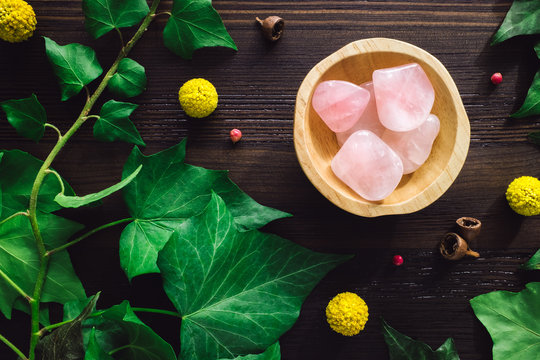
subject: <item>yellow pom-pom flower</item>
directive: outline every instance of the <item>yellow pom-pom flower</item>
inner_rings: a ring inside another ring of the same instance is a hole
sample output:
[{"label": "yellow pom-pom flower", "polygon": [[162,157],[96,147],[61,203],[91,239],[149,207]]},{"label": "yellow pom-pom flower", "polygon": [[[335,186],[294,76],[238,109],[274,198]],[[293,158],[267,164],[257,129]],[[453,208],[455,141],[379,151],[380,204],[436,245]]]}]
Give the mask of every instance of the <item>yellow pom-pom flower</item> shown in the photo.
[{"label": "yellow pom-pom flower", "polygon": [[540,215],[540,180],[534,177],[528,176],[523,176],[513,180],[508,187],[506,193],[506,198],[512,210],[521,215],[527,216]]},{"label": "yellow pom-pom flower", "polygon": [[35,12],[32,7],[26,2],[22,0],[0,0],[0,39],[13,43],[25,41],[32,36],[37,24]]},{"label": "yellow pom-pom flower", "polygon": [[179,100],[182,108],[188,116],[195,118],[202,118],[208,116],[216,109],[218,102],[218,95],[214,86],[207,80],[200,78],[196,78],[190,80],[183,84],[179,91]]},{"label": "yellow pom-pom flower", "polygon": [[326,308],[326,312],[327,322],[334,331],[346,336],[352,336],[357,334],[364,329],[365,324],[368,320],[368,307],[364,300],[354,293],[349,292],[345,292],[339,294],[332,299]]}]

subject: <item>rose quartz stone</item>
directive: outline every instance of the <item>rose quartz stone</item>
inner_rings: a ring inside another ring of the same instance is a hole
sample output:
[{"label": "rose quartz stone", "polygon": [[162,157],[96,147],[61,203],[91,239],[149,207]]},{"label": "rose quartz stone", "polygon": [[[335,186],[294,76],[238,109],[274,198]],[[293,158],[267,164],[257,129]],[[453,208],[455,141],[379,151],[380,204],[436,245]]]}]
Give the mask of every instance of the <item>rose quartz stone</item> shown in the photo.
[{"label": "rose quartz stone", "polygon": [[331,162],[331,167],[336,176],[362,197],[367,200],[374,201],[382,200],[392,193],[399,183],[403,174],[403,165],[401,159],[391,148],[372,132],[368,130],[361,130],[352,134],[343,145]]},{"label": "rose quartz stone", "polygon": [[339,146],[342,146],[347,139],[348,139],[350,135],[359,130],[367,130],[371,131],[376,135],[380,137],[386,129],[381,123],[378,116],[374,93],[373,88],[373,82],[366,82],[359,86],[369,91],[370,95],[369,101],[364,112],[363,113],[360,118],[350,129],[343,132],[337,132],[336,136]]},{"label": "rose quartz stone", "polygon": [[385,131],[381,139],[395,151],[401,159],[403,163],[403,170],[404,174],[408,174],[417,170],[428,158],[432,148],[433,143],[439,132],[440,128],[440,122],[437,116],[430,114],[425,122],[417,128],[408,132],[394,132],[390,130]]},{"label": "rose quartz stone", "polygon": [[427,118],[433,106],[435,95],[433,87],[427,76],[419,64],[414,63],[396,67],[377,70],[373,72],[373,76],[374,90],[379,118],[382,124],[390,130],[399,132],[410,131],[420,126]]},{"label": "rose quartz stone", "polygon": [[320,83],[315,90],[312,99],[312,106],[317,113],[332,131],[337,132],[342,132],[348,130],[356,123],[363,113],[369,100],[370,96],[369,92],[365,89],[347,81],[333,80]]}]

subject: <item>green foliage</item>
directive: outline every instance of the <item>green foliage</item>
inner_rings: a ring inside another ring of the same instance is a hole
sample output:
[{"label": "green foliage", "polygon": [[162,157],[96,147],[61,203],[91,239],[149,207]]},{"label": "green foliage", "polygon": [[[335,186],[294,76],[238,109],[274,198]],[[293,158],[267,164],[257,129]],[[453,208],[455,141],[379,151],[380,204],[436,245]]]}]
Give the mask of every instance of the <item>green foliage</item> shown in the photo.
[{"label": "green foliage", "polygon": [[237,47],[225,28],[221,19],[217,12],[212,6],[211,0],[173,0],[173,5],[172,14],[165,27],[163,34],[165,46],[173,52],[185,59],[191,59],[193,52],[198,49],[205,47],[212,47],[221,46],[231,48],[237,51]]},{"label": "green foliage", "polygon": [[538,250],[526,263],[521,266],[522,269],[529,270],[540,270],[540,250]]},{"label": "green foliage", "polygon": [[540,295],[540,282],[526,284],[526,289],[518,293],[503,291],[496,291],[475,297],[470,302],[475,314],[491,335],[493,342],[493,360],[510,360],[537,359],[539,353],[540,335]]},{"label": "green foliage", "polygon": [[78,208],[78,207],[93,203],[102,199],[123,188],[132,181],[138,174],[142,168],[141,164],[133,173],[118,183],[97,193],[90,194],[82,197],[74,196],[67,196],[63,194],[59,194],[55,197],[55,201],[63,207],[68,208]]},{"label": "green foliage", "polygon": [[[87,330],[82,332],[91,340],[93,331],[94,344],[90,349],[90,355],[87,348],[87,355],[89,359],[110,359],[101,355],[104,353],[112,355],[118,360],[177,360],[176,356],[172,347],[136,316],[126,300],[120,304],[112,307],[102,312],[99,316],[90,318],[84,322],[84,326]],[[96,353],[102,356],[92,358]],[[101,354],[96,348],[102,349]]]},{"label": "green foliage", "polygon": [[[0,269],[5,273],[21,288],[28,294],[32,293],[39,270],[39,259],[34,237],[29,220],[26,216],[17,216],[0,225]],[[66,251],[61,251],[51,257],[46,281],[44,287],[42,297],[42,302],[54,302],[63,303],[73,300],[85,298],[84,289],[73,269],[69,256]],[[38,214],[38,221],[45,244],[49,248],[55,248],[64,244],[69,237],[81,229],[81,225],[66,219],[50,214]],[[10,319],[13,303],[20,295],[5,282],[0,279],[0,310],[6,317]]]},{"label": "green foliage", "polygon": [[[34,180],[43,162],[29,154],[19,150],[12,150],[8,151],[3,151],[3,156],[0,165],[0,187],[2,190],[2,216],[0,220],[21,211],[27,211],[29,202],[30,195]],[[61,192],[61,186],[55,176],[47,176],[43,182],[38,197],[38,210],[47,213],[61,209],[60,205],[54,201],[55,196]],[[72,188],[64,180],[65,195],[74,195]]]},{"label": "green foliage", "polygon": [[540,145],[540,131],[536,131],[528,134],[528,137],[530,141],[537,145]]},{"label": "green foliage", "polygon": [[96,331],[93,327],[90,333],[88,342],[85,355],[83,360],[114,360],[114,358],[104,351],[102,350],[97,341],[95,335]]},{"label": "green foliage", "polygon": [[346,260],[348,256],[322,254],[310,251],[280,237],[255,230],[242,232],[238,230],[233,216],[222,199],[213,192],[210,202],[202,213],[185,221],[159,253],[158,264],[163,278],[165,291],[177,310],[182,314],[181,331],[181,358],[185,360],[231,358],[241,355],[260,352],[272,344],[293,325],[297,318],[304,299],[325,274],[334,267]]},{"label": "green foliage", "polygon": [[528,91],[526,98],[523,104],[519,110],[515,113],[511,115],[512,117],[519,118],[540,114],[540,69],[535,75],[531,86]]},{"label": "green foliage", "polygon": [[113,75],[108,84],[109,91],[118,96],[127,98],[136,96],[142,93],[146,89],[147,80],[144,67],[132,59],[124,58],[120,62],[116,73]]},{"label": "green foliage", "polygon": [[40,360],[79,360],[84,356],[85,352],[83,343],[82,326],[83,321],[92,313],[99,296],[99,294],[91,298],[89,302],[80,314],[72,321],[59,327],[50,334],[41,339],[37,350],[41,353]]},{"label": "green foliage", "polygon": [[131,114],[139,105],[111,100],[104,104],[100,112],[100,116],[94,125],[93,132],[95,138],[102,141],[110,142],[118,140],[143,146],[145,146],[145,144],[141,138],[139,133],[134,125],[129,118]]},{"label": "green foliage", "polygon": [[57,44],[54,40],[44,37],[47,56],[60,85],[62,94],[61,100],[64,101],[79,93],[84,87],[102,74],[102,69],[98,61],[94,50],[89,47],[74,43],[63,46]]},{"label": "green foliage", "polygon": [[[260,354],[251,354],[249,355],[236,357],[234,360],[281,360],[281,355],[279,342],[277,342],[269,347],[268,347],[266,351]],[[225,359],[220,359],[223,360],[227,360]]]},{"label": "green foliage", "polygon": [[[30,314],[30,308],[29,304],[27,300],[22,298],[23,297],[18,297],[13,304],[13,309],[21,311],[25,313]],[[40,305],[40,312],[39,321],[43,326],[47,326],[50,325],[50,314],[49,309],[47,304],[43,305],[43,303],[41,307]]]},{"label": "green foliage", "polygon": [[85,16],[85,26],[88,32],[96,39],[102,36],[112,30],[132,26],[137,24],[148,14],[149,10],[146,0],[83,0],[83,9]]},{"label": "green foliage", "polygon": [[387,324],[386,321],[382,320],[382,329],[384,338],[389,350],[390,360],[460,360],[452,338],[448,338],[438,349],[434,351],[426,344],[422,342],[414,340],[407,336],[399,332]]},{"label": "green foliage", "polygon": [[134,148],[124,167],[123,178],[134,171],[138,166],[143,165],[143,169],[134,181],[124,188],[124,195],[130,214],[135,220],[124,229],[120,241],[120,258],[122,267],[129,278],[146,273],[159,272],[156,262],[158,253],[169,239],[175,229],[180,228],[186,219],[201,212],[207,205],[213,190],[223,197],[235,219],[237,225],[244,230],[258,228],[273,220],[289,216],[289,214],[260,205],[237,187],[228,177],[226,171],[209,170],[184,163],[186,142],[185,138],[181,143],[151,156],[144,156],[138,148]]},{"label": "green foliage", "polygon": [[22,136],[38,142],[44,134],[45,125],[47,118],[45,110],[38,100],[35,94],[33,94],[28,98],[16,100],[8,100],[0,103],[0,106],[6,114],[9,122],[16,130],[18,134]]},{"label": "green foliage", "polygon": [[492,39],[491,46],[501,42],[518,35],[536,34],[540,33],[540,3],[535,0],[514,0],[514,1],[505,18],[502,24]]}]

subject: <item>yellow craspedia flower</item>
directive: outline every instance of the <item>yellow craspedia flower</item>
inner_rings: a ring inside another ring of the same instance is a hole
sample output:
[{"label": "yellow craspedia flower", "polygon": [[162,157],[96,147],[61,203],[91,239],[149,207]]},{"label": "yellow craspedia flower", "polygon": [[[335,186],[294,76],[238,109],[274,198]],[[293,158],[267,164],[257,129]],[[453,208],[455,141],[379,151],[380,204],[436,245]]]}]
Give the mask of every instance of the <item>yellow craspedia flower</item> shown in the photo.
[{"label": "yellow craspedia flower", "polygon": [[32,7],[26,2],[22,0],[0,0],[0,39],[13,43],[25,41],[32,36],[37,24],[35,12]]},{"label": "yellow craspedia flower", "polygon": [[214,86],[207,80],[200,78],[196,78],[190,80],[183,84],[179,91],[179,100],[182,108],[188,116],[196,118],[202,118],[208,116],[216,109],[218,101],[218,95]]},{"label": "yellow craspedia flower", "polygon": [[512,210],[521,215],[527,216],[540,215],[540,180],[534,177],[528,176],[523,176],[513,180],[508,187],[506,193],[506,198]]},{"label": "yellow craspedia flower", "polygon": [[352,336],[357,334],[364,329],[365,324],[368,320],[368,307],[364,300],[354,293],[349,292],[345,292],[339,294],[332,299],[326,308],[326,312],[327,322],[334,331],[346,336]]}]

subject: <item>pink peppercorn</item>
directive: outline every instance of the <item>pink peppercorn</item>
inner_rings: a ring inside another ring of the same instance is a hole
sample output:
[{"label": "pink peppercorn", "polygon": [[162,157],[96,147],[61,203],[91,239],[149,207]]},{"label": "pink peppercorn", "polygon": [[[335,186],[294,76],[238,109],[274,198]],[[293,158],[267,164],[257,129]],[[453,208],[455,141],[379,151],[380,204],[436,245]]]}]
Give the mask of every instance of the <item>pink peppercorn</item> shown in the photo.
[{"label": "pink peppercorn", "polygon": [[400,266],[402,265],[404,261],[402,256],[400,255],[395,255],[392,260],[392,263],[396,266]]},{"label": "pink peppercorn", "polygon": [[242,137],[242,132],[238,129],[232,129],[230,132],[230,138],[233,143],[237,143]]},{"label": "pink peppercorn", "polygon": [[500,84],[502,82],[503,78],[502,79],[502,74],[497,72],[498,73],[494,73],[491,77],[491,82],[495,85]]}]

